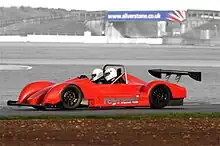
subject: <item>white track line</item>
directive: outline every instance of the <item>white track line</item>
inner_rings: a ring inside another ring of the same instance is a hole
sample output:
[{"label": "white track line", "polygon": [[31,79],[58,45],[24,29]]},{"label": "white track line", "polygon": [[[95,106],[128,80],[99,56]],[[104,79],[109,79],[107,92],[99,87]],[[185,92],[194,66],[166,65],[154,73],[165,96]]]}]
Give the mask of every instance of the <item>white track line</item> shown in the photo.
[{"label": "white track line", "polygon": [[5,70],[3,71],[16,70],[26,70],[24,71],[29,70],[33,69],[32,68],[31,66],[27,66],[15,65],[0,65],[0,71]]}]

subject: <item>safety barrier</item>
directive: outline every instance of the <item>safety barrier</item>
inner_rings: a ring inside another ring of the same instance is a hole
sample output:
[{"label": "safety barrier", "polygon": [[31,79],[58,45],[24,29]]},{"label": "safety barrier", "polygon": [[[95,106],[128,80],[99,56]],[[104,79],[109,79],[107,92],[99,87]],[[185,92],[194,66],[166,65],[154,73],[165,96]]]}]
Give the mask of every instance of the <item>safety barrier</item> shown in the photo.
[{"label": "safety barrier", "polygon": [[0,42],[49,42],[53,43],[51,42],[70,43],[126,43],[137,44],[141,43],[148,44],[161,44],[163,43],[163,39],[161,38],[115,38],[104,36],[78,36],[52,35],[28,35],[26,36],[0,36]]}]

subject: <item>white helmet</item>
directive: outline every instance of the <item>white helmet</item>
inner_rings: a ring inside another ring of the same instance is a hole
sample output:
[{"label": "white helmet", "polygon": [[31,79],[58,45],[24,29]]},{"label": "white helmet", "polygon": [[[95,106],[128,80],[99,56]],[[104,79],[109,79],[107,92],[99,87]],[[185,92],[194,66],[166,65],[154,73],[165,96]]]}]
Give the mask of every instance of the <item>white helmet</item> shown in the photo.
[{"label": "white helmet", "polygon": [[103,70],[99,68],[97,68],[93,70],[91,76],[92,76],[91,81],[95,81],[102,77],[103,75]]},{"label": "white helmet", "polygon": [[108,70],[107,68],[104,74],[105,74],[105,79],[108,81],[116,77],[117,77],[117,71],[113,68],[109,68]]}]

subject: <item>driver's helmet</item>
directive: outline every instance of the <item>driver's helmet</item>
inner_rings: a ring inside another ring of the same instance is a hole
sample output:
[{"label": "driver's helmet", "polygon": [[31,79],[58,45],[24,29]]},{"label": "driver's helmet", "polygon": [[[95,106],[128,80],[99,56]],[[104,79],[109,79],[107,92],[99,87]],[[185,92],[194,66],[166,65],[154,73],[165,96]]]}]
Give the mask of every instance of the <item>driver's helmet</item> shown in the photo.
[{"label": "driver's helmet", "polygon": [[117,71],[113,68],[108,68],[110,69],[106,69],[104,75],[106,80],[108,81],[114,79],[116,76],[117,78]]},{"label": "driver's helmet", "polygon": [[91,81],[95,81],[102,77],[103,75],[103,70],[99,68],[97,68],[93,70],[91,76]]}]

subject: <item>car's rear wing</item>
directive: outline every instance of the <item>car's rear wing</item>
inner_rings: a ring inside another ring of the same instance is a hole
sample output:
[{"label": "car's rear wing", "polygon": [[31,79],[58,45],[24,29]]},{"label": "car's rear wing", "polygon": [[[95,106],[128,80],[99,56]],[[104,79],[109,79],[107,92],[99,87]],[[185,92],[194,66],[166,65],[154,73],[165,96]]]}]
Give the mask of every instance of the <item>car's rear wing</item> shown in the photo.
[{"label": "car's rear wing", "polygon": [[176,79],[175,79],[178,83],[182,75],[184,75],[188,76],[197,81],[201,81],[201,72],[186,71],[176,70],[172,70],[156,69],[149,69],[148,72],[153,76],[157,78],[161,78],[160,79],[162,78],[162,74],[166,74],[166,78],[167,80],[169,79],[171,75],[176,75]]}]

